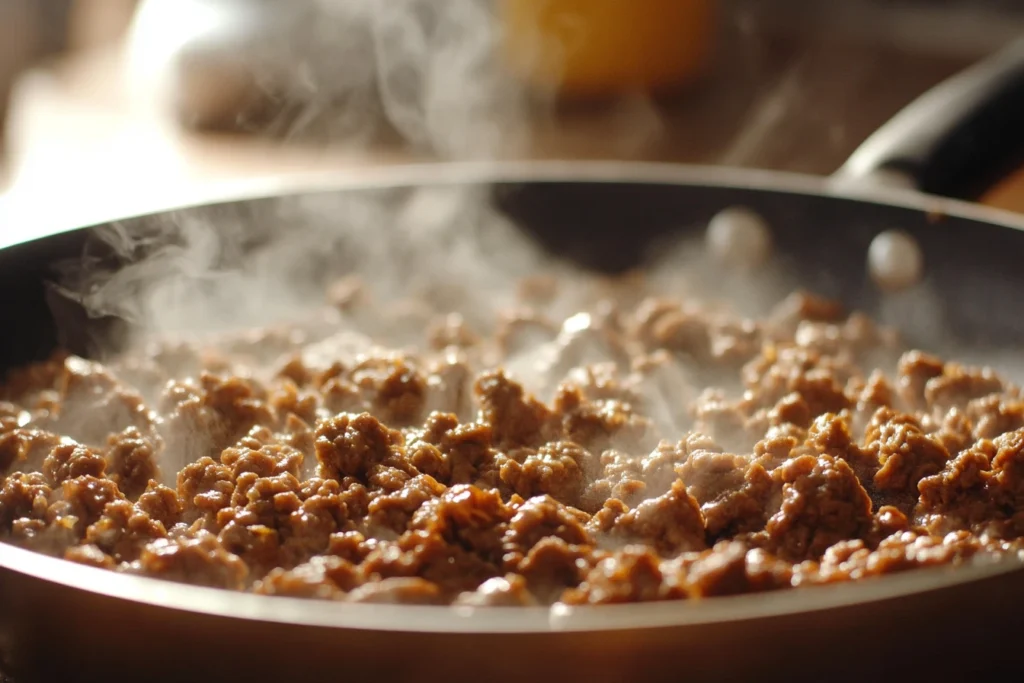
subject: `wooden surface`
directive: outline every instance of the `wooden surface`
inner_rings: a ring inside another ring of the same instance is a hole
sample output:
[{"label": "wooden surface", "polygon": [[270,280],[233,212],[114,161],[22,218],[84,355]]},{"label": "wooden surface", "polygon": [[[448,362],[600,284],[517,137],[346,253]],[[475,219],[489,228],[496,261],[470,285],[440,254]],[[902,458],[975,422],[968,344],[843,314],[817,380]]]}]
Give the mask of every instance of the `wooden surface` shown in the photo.
[{"label": "wooden surface", "polygon": [[[537,118],[524,157],[638,159],[766,168],[817,174],[829,174],[875,128],[920,93],[965,66],[963,58],[916,55],[821,38],[807,41],[751,40],[723,52],[714,73],[703,85],[660,104],[640,100],[553,112]],[[328,145],[288,144],[248,137],[195,135],[183,132],[151,106],[134,98],[123,80],[124,61],[121,49],[106,49],[35,70],[20,82],[12,97],[5,193],[0,198],[0,228],[8,235],[29,217],[76,223],[112,213],[129,213],[195,193],[216,183],[324,171],[358,174],[365,167],[426,159],[403,148],[358,148],[341,141]],[[992,202],[1024,211],[1024,173],[1016,184],[999,189]]]}]

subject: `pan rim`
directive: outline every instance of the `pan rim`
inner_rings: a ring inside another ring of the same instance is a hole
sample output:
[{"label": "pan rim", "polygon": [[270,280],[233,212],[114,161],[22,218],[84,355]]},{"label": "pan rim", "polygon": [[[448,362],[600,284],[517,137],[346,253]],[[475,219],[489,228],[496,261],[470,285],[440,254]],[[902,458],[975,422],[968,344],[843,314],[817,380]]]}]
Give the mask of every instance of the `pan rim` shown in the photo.
[{"label": "pan rim", "polygon": [[967,201],[925,194],[913,189],[880,187],[836,176],[827,177],[782,171],[661,162],[568,160],[529,160],[523,161],[421,162],[345,170],[329,170],[211,182],[202,190],[190,189],[172,194],[158,204],[148,201],[134,203],[130,197],[119,199],[119,208],[96,210],[75,215],[73,219],[33,211],[31,215],[18,215],[19,203],[0,195],[0,250],[89,227],[164,213],[280,197],[405,187],[531,182],[615,183],[633,185],[674,185],[694,187],[732,188],[852,201],[878,206],[914,210],[938,216],[966,219],[1024,231],[1024,215]]},{"label": "pan rim", "polygon": [[430,606],[353,603],[257,594],[178,583],[157,578],[126,574],[78,564],[0,542],[0,570],[20,574],[27,578],[141,606],[219,618],[311,628],[429,634],[525,634],[578,633],[694,627],[790,616],[898,600],[1016,574],[1024,581],[1024,562],[1013,557],[912,570],[901,573],[840,583],[691,601],[679,600],[650,603],[590,606],[512,607]]},{"label": "pan rim", "polygon": [[[1024,563],[1016,559],[914,570],[910,572],[834,585],[696,601],[606,606],[534,608],[485,608],[354,604],[261,595],[187,585],[148,577],[128,575],[81,565],[0,543],[0,569],[72,589],[146,606],[224,618],[323,628],[422,633],[533,634],[683,627],[784,616],[898,599],[1024,572]],[[596,182],[738,188],[857,201],[983,222],[1024,231],[1024,216],[963,201],[929,196],[912,190],[853,187],[828,178],[782,172],[646,162],[553,161],[421,163],[344,172],[320,172],[213,184],[202,196],[174,197],[156,207],[133,207],[106,215],[83,216],[78,223],[41,221],[27,230],[0,235],[0,250],[104,223],[185,209],[295,195],[433,185],[537,182]]]}]

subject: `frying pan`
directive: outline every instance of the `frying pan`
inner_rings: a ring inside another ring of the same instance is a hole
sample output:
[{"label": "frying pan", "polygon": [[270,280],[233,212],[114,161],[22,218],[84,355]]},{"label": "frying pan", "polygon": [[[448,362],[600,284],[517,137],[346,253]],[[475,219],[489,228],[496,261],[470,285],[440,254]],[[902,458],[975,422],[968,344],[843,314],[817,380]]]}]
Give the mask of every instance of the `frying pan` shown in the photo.
[{"label": "frying pan", "polygon": [[[563,609],[475,609],[339,604],[232,593],[98,571],[0,544],[0,645],[6,669],[21,680],[477,681],[776,680],[991,680],[1000,673],[1019,675],[1018,634],[1024,632],[1024,572],[1017,561],[925,570],[860,583],[700,602]],[[745,205],[761,213],[773,227],[777,255],[804,287],[841,299],[871,314],[882,314],[882,299],[865,274],[864,256],[871,239],[881,230],[896,226],[911,233],[921,245],[935,305],[951,341],[985,353],[1017,348],[1024,337],[1024,219],[965,202],[1022,154],[1017,122],[1024,121],[1024,54],[1018,45],[957,77],[912,105],[872,138],[831,181],[765,172],[743,172],[661,165],[605,163],[556,163],[412,167],[368,175],[360,180],[305,179],[297,185],[269,184],[175,209],[174,215],[217,221],[229,216],[256,224],[295,199],[381,195],[395,199],[426,186],[485,188],[500,209],[546,249],[590,268],[617,271],[640,265],[647,245],[667,233],[697,229],[724,206]],[[81,257],[97,227],[35,226],[44,236],[0,249],[0,357],[6,368],[44,355],[60,341],[74,348],[84,345],[87,316],[54,309],[46,287],[54,262]],[[868,188],[856,181],[878,176],[878,171],[951,199],[903,190]],[[162,212],[119,221],[123,232],[142,231],[168,215]],[[910,342],[933,346],[913,325],[903,325]],[[383,231],[364,239],[388,239]]]}]

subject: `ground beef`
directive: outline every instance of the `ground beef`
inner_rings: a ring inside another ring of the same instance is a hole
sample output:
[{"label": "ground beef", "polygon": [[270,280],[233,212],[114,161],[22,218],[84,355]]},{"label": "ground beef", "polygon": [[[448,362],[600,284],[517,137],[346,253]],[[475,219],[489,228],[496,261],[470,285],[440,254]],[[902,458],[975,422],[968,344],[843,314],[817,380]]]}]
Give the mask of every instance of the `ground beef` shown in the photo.
[{"label": "ground beef", "polygon": [[750,548],[742,542],[723,541],[691,562],[683,561],[684,572],[680,582],[692,597],[713,597],[774,590],[788,587],[792,581],[793,569],[789,562],[785,562],[760,549]]},{"label": "ground beef", "polygon": [[558,327],[541,315],[530,309],[518,309],[503,316],[498,325],[494,338],[505,357],[513,357],[517,354],[529,351],[536,348],[540,345],[553,340],[557,335]]},{"label": "ground beef", "polygon": [[292,597],[333,599],[344,599],[346,593],[362,584],[359,569],[346,559],[336,556],[318,556],[305,563],[290,570],[276,568],[272,570],[253,587],[255,592],[268,595],[280,595]]},{"label": "ground beef", "polygon": [[539,603],[529,591],[523,576],[516,574],[510,574],[503,577],[494,577],[483,582],[475,591],[462,593],[453,603],[458,605],[496,607],[535,606]]},{"label": "ground beef", "polygon": [[63,443],[54,447],[44,461],[42,469],[43,473],[52,484],[60,484],[67,480],[83,476],[102,477],[106,466],[105,458],[84,446],[73,443]]},{"label": "ground beef", "polygon": [[43,466],[45,460],[56,446],[60,445],[62,440],[59,436],[50,432],[34,429],[25,429],[17,428],[0,435],[0,467],[5,472],[9,470],[24,471],[40,470]]},{"label": "ground beef", "polygon": [[151,480],[145,491],[139,496],[137,504],[139,509],[154,519],[161,522],[168,530],[180,521],[183,507],[179,496],[176,491]]},{"label": "ground beef", "polygon": [[657,298],[650,298],[641,303],[636,316],[636,336],[650,349],[661,348],[684,353],[697,358],[707,357],[710,350],[709,329],[709,321],[696,310],[687,310],[682,302]]},{"label": "ground beef", "polygon": [[540,603],[550,603],[558,600],[565,590],[579,586],[589,571],[589,560],[594,559],[590,547],[568,543],[559,536],[543,538],[533,546],[525,556],[510,555],[517,559],[513,562],[506,562],[506,568],[523,576],[528,590]]},{"label": "ground beef", "polygon": [[134,561],[138,557],[143,547],[149,542],[167,536],[166,528],[160,521],[152,519],[145,511],[139,509],[126,500],[118,500],[107,504],[100,519],[86,529],[85,542],[109,555],[115,563]]},{"label": "ground beef", "polygon": [[406,531],[413,516],[426,502],[437,498],[445,492],[445,487],[429,475],[419,475],[406,481],[402,488],[393,492],[384,492],[369,503],[369,519],[372,523],[399,533]]},{"label": "ground beef", "polygon": [[598,451],[608,448],[627,448],[633,452],[652,449],[657,442],[652,421],[640,415],[632,404],[616,399],[588,400],[577,386],[567,384],[562,386],[554,400],[554,411],[561,419],[561,432],[564,437],[593,451]]},{"label": "ground beef", "polygon": [[500,478],[512,491],[524,498],[529,498],[538,495],[548,494],[560,502],[570,505],[578,505],[578,500],[586,482],[585,469],[593,458],[588,452],[571,442],[553,442],[536,450],[521,455],[518,459],[509,458],[504,461],[500,468]]},{"label": "ground beef", "polygon": [[559,503],[548,496],[539,496],[520,503],[511,519],[503,541],[506,557],[527,552],[545,538],[558,538],[569,544],[582,544],[588,542],[588,535],[583,526],[587,515],[575,513],[572,509]]},{"label": "ground beef", "polygon": [[3,486],[0,490],[0,522],[4,529],[9,529],[17,520],[42,520],[48,510],[53,493],[52,488],[46,483],[46,479],[39,473],[15,473],[5,478]]},{"label": "ground beef", "polygon": [[69,547],[65,552],[64,559],[69,561],[94,567],[106,569],[116,569],[118,565],[113,558],[94,545],[81,545]]},{"label": "ground beef", "polygon": [[475,392],[480,400],[482,421],[490,425],[496,445],[504,448],[519,446],[539,446],[546,440],[546,436],[551,430],[550,426],[555,417],[543,404],[526,394],[522,386],[511,380],[501,371],[487,372],[476,381]]},{"label": "ground beef", "polygon": [[382,579],[364,585],[350,593],[347,597],[350,602],[385,604],[415,604],[426,605],[444,603],[444,595],[439,586],[426,580],[414,577],[406,578],[395,577]]},{"label": "ground beef", "polygon": [[148,432],[153,428],[153,418],[138,391],[117,380],[111,372],[100,364],[69,356],[65,361],[63,374],[59,382],[60,401],[56,416],[55,431],[87,444],[97,446],[104,444],[108,435],[132,427]]},{"label": "ground beef", "polygon": [[820,557],[827,548],[838,541],[860,537],[870,530],[872,521],[871,500],[853,471],[845,461],[823,455],[803,455],[792,459],[773,472],[773,479],[781,483],[781,503],[778,511],[768,521],[765,528],[768,548],[779,557],[796,562]]},{"label": "ground beef", "polygon": [[209,517],[229,505],[236,485],[232,477],[230,468],[215,461],[208,457],[204,457],[180,470],[177,479],[177,493],[184,515],[184,521],[190,523],[205,516]]},{"label": "ground beef", "polygon": [[315,432],[315,445],[317,458],[319,462],[318,472],[321,477],[340,480],[345,477],[357,477],[365,480],[380,469],[392,463],[401,464],[405,462],[399,449],[402,439],[401,434],[386,427],[368,413],[356,415],[344,413],[322,422]]},{"label": "ground beef", "polygon": [[[63,354],[12,372],[0,390],[0,539],[84,565],[214,587],[273,595],[356,602],[510,607],[690,600],[839,582],[1017,553],[1024,537],[1024,401],[1018,388],[989,369],[969,367],[919,351],[902,351],[891,332],[831,301],[798,291],[759,321],[682,300],[653,296],[639,278],[604,283],[593,295],[562,302],[559,283],[535,277],[525,283],[513,307],[489,317],[383,307],[359,283],[344,281],[330,295],[335,309],[314,327],[239,334],[205,344],[166,340],[107,365]],[[414,338],[412,325],[421,325],[420,351],[388,349],[390,340]],[[381,346],[336,325],[365,321]]]},{"label": "ground beef", "polygon": [[432,324],[428,330],[428,340],[431,346],[436,349],[442,349],[448,347],[470,347],[477,343],[478,339],[469,327],[461,315],[457,313],[453,313]]},{"label": "ground beef", "polygon": [[416,435],[420,443],[415,443],[406,451],[413,454],[416,460],[426,467],[423,472],[431,474],[440,481],[447,484],[475,483],[481,473],[492,469],[496,453],[493,447],[493,429],[489,424],[480,422],[460,423],[455,414],[434,412],[428,417],[423,430]]},{"label": "ground beef", "polygon": [[654,601],[684,597],[664,583],[657,555],[642,547],[625,549],[619,553],[601,559],[588,573],[578,588],[570,589],[563,594],[562,601],[571,604],[606,604]]},{"label": "ground beef", "polygon": [[677,481],[670,491],[660,496],[643,501],[635,508],[618,517],[611,528],[612,533],[629,539],[634,542],[639,541],[661,553],[670,555],[687,550],[697,550],[705,548],[705,522],[697,501],[688,494],[682,481]]},{"label": "ground beef", "polygon": [[371,357],[356,365],[350,375],[350,380],[360,393],[368,397],[368,404],[372,413],[389,424],[402,426],[420,421],[425,404],[426,380],[422,372],[405,358],[399,357]]},{"label": "ground beef", "polygon": [[157,539],[143,548],[139,560],[129,564],[126,570],[173,581],[221,588],[240,589],[245,586],[248,570],[246,564],[237,556],[227,551],[216,537],[208,532],[200,531],[188,537],[182,536],[170,539]]},{"label": "ground beef", "polygon": [[448,543],[469,549],[490,562],[499,563],[503,557],[502,541],[514,514],[497,493],[466,485],[455,485],[421,507],[414,516],[411,527],[442,538]]},{"label": "ground beef", "polygon": [[873,478],[874,489],[879,493],[876,499],[910,510],[917,498],[917,486],[921,479],[941,471],[950,456],[943,444],[929,435],[924,434],[918,421],[909,415],[894,413],[891,409],[880,408],[873,418],[865,437],[868,447],[878,460],[879,468]]},{"label": "ground beef", "polygon": [[145,491],[150,481],[160,479],[160,474],[157,459],[162,442],[147,439],[137,428],[130,427],[124,431],[109,437],[106,455],[106,464],[110,477],[127,497],[135,499]]}]

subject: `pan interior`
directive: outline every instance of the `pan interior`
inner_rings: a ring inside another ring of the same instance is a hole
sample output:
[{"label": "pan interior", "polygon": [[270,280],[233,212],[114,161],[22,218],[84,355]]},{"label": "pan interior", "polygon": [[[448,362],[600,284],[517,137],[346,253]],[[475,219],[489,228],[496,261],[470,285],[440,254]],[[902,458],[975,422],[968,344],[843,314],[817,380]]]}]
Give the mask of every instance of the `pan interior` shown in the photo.
[{"label": "pan interior", "polygon": [[[771,229],[778,297],[793,287],[832,297],[900,331],[909,346],[960,353],[979,363],[1013,356],[1024,330],[1017,302],[1024,286],[1018,255],[1024,246],[1022,231],[1013,227],[905,206],[798,191],[644,180],[574,180],[570,170],[539,181],[466,182],[466,178],[432,184],[427,173],[412,184],[328,190],[217,203],[119,221],[6,248],[2,253],[0,319],[17,332],[0,339],[0,360],[6,368],[44,357],[59,342],[82,354],[112,349],[130,323],[103,310],[124,310],[139,301],[83,309],[44,286],[62,280],[81,298],[104,277],[82,278],[82,274],[109,273],[143,261],[182,236],[182,226],[209,227],[202,239],[214,242],[197,252],[204,262],[176,268],[148,279],[198,278],[206,271],[239,269],[253,253],[276,264],[263,269],[267,290],[287,277],[305,297],[339,274],[362,271],[369,281],[389,279],[388,287],[402,290],[404,282],[446,279],[472,291],[473,285],[448,271],[459,268],[460,249],[475,258],[476,273],[488,271],[492,291],[510,287],[519,277],[556,262],[573,273],[616,274],[648,267],[652,258],[664,257],[668,245],[701,241],[709,219],[726,207],[746,206],[763,216]],[[878,233],[893,228],[909,232],[922,248],[925,266],[924,285],[897,296],[883,295],[866,274],[867,247]],[[448,224],[418,239],[409,239],[409,214],[421,210]],[[707,264],[699,274],[709,290],[751,276]],[[263,311],[251,295],[233,297],[242,309]],[[515,225],[510,229],[480,230],[482,223]],[[400,215],[405,227],[396,231],[396,216]],[[514,232],[514,244],[501,243]],[[131,299],[132,288],[120,290]]]},{"label": "pan interior", "polygon": [[[0,339],[0,360],[7,369],[48,354],[57,344],[87,356],[116,354],[126,340],[134,340],[140,321],[166,329],[196,322],[180,298],[163,298],[160,311],[138,309],[151,293],[144,280],[122,279],[120,288],[95,297],[113,276],[191,240],[204,240],[201,252],[188,252],[153,278],[166,284],[183,278],[192,283],[179,292],[206,295],[204,332],[260,322],[268,315],[282,316],[337,276],[354,272],[396,294],[442,282],[434,296],[488,302],[540,265],[584,277],[621,274],[644,269],[683,240],[699,244],[709,220],[722,209],[743,205],[759,213],[771,227],[773,243],[772,282],[780,295],[795,287],[833,298],[899,329],[908,344],[1013,372],[1024,327],[1017,304],[1024,292],[1024,278],[1016,254],[1024,254],[1024,236],[1016,229],[950,215],[938,217],[920,209],[768,189],[644,182],[602,182],[565,179],[539,182],[510,181],[464,185],[419,185],[325,192],[223,203],[122,221],[13,247],[0,254],[0,318],[9,332]],[[895,228],[909,232],[923,249],[926,277],[922,287],[898,296],[883,295],[867,276],[865,265],[869,243],[880,231]],[[680,268],[694,268],[709,290],[745,291],[742,282],[759,276],[730,271],[692,258],[693,250],[681,252]],[[244,277],[216,277],[203,289],[208,273],[244,273]],[[276,289],[286,282],[292,289],[278,299]],[[485,287],[473,278],[488,274]],[[900,577],[904,591],[914,582]],[[419,215],[432,219],[421,227]]]}]

